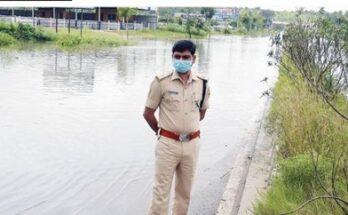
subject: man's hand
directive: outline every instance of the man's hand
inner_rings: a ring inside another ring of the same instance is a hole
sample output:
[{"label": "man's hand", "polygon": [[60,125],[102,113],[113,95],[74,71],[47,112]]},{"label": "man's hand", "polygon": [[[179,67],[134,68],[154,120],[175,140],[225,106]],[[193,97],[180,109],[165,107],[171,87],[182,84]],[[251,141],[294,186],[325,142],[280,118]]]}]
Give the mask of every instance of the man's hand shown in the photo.
[{"label": "man's hand", "polygon": [[201,109],[200,112],[200,121],[204,119],[205,115],[207,109]]},{"label": "man's hand", "polygon": [[158,122],[154,114],[156,110],[151,108],[145,107],[145,109],[143,115],[143,116],[151,128],[156,134],[156,136],[159,128],[158,127]]}]

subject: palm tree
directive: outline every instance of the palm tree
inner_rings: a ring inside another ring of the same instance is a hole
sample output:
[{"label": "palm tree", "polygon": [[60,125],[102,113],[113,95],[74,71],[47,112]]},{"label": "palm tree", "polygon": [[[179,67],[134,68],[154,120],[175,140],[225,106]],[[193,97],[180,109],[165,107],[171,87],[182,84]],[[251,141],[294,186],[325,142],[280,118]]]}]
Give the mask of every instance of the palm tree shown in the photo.
[{"label": "palm tree", "polygon": [[130,16],[132,16],[136,15],[136,11],[137,12],[135,9],[128,7],[124,7],[122,8],[118,8],[117,10],[117,14],[119,18],[122,18],[126,20],[126,26],[127,40],[128,38],[128,20]]}]

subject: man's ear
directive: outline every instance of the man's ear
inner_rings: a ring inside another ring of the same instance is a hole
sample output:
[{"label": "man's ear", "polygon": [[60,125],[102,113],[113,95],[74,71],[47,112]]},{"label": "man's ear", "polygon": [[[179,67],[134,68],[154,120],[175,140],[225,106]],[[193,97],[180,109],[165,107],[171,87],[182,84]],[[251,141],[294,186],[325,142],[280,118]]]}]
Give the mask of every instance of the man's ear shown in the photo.
[{"label": "man's ear", "polygon": [[194,64],[196,60],[196,55],[193,55],[192,65],[193,64]]}]

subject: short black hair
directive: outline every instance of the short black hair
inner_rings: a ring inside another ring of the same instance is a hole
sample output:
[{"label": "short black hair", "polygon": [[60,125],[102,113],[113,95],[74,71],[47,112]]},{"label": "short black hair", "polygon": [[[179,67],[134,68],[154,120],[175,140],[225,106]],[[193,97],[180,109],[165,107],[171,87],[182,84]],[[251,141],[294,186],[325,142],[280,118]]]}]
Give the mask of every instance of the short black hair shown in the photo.
[{"label": "short black hair", "polygon": [[194,55],[196,51],[196,46],[192,41],[188,40],[181,40],[177,41],[173,46],[172,51],[173,54],[175,51],[179,52],[183,52],[187,50],[190,51],[191,54]]}]

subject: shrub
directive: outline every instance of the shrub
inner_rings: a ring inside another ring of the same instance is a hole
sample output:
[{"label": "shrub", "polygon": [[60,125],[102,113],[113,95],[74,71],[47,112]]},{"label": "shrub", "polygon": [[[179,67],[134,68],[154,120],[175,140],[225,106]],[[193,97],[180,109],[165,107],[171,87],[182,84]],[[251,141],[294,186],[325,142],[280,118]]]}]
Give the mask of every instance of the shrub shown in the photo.
[{"label": "shrub", "polygon": [[52,32],[46,31],[45,31],[41,28],[36,28],[36,30],[34,36],[35,40],[40,41],[52,41],[56,40],[56,34]]},{"label": "shrub", "polygon": [[232,30],[228,28],[224,28],[226,29],[223,29],[223,33],[226,34],[231,34],[232,32]]},{"label": "shrub", "polygon": [[17,24],[10,24],[2,22],[0,22],[0,32],[6,33],[10,35],[18,40],[26,41],[30,40],[41,41],[51,41],[55,40],[55,38],[54,34],[50,33],[47,31],[45,31],[41,28],[35,28],[30,25],[26,24],[19,23]]},{"label": "shrub", "polygon": [[18,44],[17,40],[13,37],[7,33],[1,32],[0,33],[0,47],[1,47],[7,46],[14,45]]},{"label": "shrub", "polygon": [[30,40],[35,39],[35,28],[27,24],[25,24],[19,23],[16,27],[16,29],[14,33],[14,37],[15,37],[19,40]]},{"label": "shrub", "polygon": [[79,45],[80,44],[82,40],[79,36],[66,34],[62,34],[64,35],[59,36],[57,41],[57,45],[61,47],[75,47]]},{"label": "shrub", "polygon": [[185,27],[181,25],[172,23],[170,24],[164,25],[158,28],[161,30],[164,30],[174,32],[186,33]]}]

